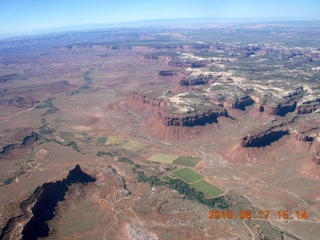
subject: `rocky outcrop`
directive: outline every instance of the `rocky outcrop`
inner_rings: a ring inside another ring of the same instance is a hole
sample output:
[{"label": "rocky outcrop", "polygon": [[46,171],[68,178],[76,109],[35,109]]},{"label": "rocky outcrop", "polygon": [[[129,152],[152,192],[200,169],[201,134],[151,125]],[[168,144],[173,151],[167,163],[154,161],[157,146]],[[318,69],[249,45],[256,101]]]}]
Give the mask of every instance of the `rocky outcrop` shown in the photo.
[{"label": "rocky outcrop", "polygon": [[175,116],[166,116],[162,117],[162,118],[164,125],[169,126],[183,126],[192,127],[197,125],[199,126],[203,126],[207,124],[208,123],[212,123],[217,122],[217,118],[221,116],[226,116],[227,118],[228,114],[227,111],[222,108],[218,110],[211,110],[211,109],[206,112],[199,113],[195,113],[194,115],[183,116],[185,115]]},{"label": "rocky outcrop", "polygon": [[271,123],[264,125],[249,132],[246,136],[242,138],[241,145],[241,146],[246,148],[253,147],[264,147],[270,145],[274,142],[278,141],[280,139],[284,136],[290,134],[290,132],[288,126],[295,121],[296,117],[292,117],[294,118],[284,121],[280,122],[276,122],[272,121]]},{"label": "rocky outcrop", "polygon": [[173,71],[165,70],[161,70],[163,71],[159,71],[158,75],[161,76],[173,76],[174,74],[174,72]]},{"label": "rocky outcrop", "polygon": [[273,106],[263,106],[265,112],[269,113],[267,114],[273,115],[284,116],[290,112],[294,112],[296,108],[297,104],[297,101],[286,101],[288,102],[284,102],[272,105]]},{"label": "rocky outcrop", "polygon": [[262,105],[259,110],[264,111],[271,115],[285,116],[286,115],[290,112],[294,112],[296,110],[298,101],[304,96],[305,92],[305,91],[302,86],[294,90],[285,96],[281,97],[283,98],[278,99],[272,95],[268,96],[266,100],[265,98],[263,101],[268,103],[266,105]]},{"label": "rocky outcrop", "polygon": [[207,84],[209,79],[204,77],[199,77],[195,78],[189,78],[180,80],[180,86],[184,86],[197,85],[203,85]]},{"label": "rocky outcrop", "polygon": [[38,134],[34,132],[31,133],[31,134],[25,137],[24,138],[21,143],[15,143],[4,146],[2,150],[0,151],[0,155],[8,154],[11,151],[15,149],[23,148],[32,144],[36,141],[38,140]]},{"label": "rocky outcrop", "polygon": [[254,135],[250,135],[243,138],[241,143],[242,147],[263,147],[267,146],[276,141],[277,141],[285,135],[289,134],[288,130],[275,130],[277,131],[270,130],[266,130],[268,131],[263,131],[258,133]]},{"label": "rocky outcrop", "polygon": [[317,99],[313,101],[310,101],[304,102],[300,105],[297,108],[297,113],[300,114],[309,114],[316,111],[320,109],[320,98]]},{"label": "rocky outcrop", "polygon": [[201,62],[192,62],[191,65],[192,68],[198,68],[205,67],[206,66],[206,62],[205,61],[203,62],[199,61]]},{"label": "rocky outcrop", "polygon": [[55,214],[55,210],[59,201],[63,201],[66,194],[72,184],[85,184],[96,181],[95,179],[81,170],[80,166],[76,165],[74,169],[71,170],[65,179],[55,182],[45,183],[37,188],[29,198],[22,202],[20,206],[22,214],[9,220],[0,233],[0,239],[26,239],[31,240],[49,236],[49,228],[47,222],[53,218]]},{"label": "rocky outcrop", "polygon": [[240,97],[236,99],[236,100],[233,105],[232,103],[232,108],[235,109],[245,110],[246,107],[251,105],[255,102],[247,95]]},{"label": "rocky outcrop", "polygon": [[305,142],[312,142],[314,139],[314,137],[307,134],[299,133],[295,133],[294,136],[297,140]]},{"label": "rocky outcrop", "polygon": [[149,96],[139,94],[135,92],[132,93],[132,98],[134,98],[134,99],[139,101],[140,102],[147,104],[149,104],[153,106],[159,107],[163,107],[165,104],[166,103],[162,100]]},{"label": "rocky outcrop", "polygon": [[199,108],[190,112],[188,111],[181,113],[177,113],[176,109],[172,109],[173,107],[167,104],[166,100],[158,99],[153,97],[140,94],[133,92],[132,97],[136,100],[142,103],[151,105],[157,107],[157,109],[154,113],[161,117],[162,121],[165,126],[181,126],[192,127],[197,125],[200,126],[206,125],[208,123],[212,123],[217,122],[217,117],[224,116],[228,117],[228,112],[223,108],[218,106],[211,103],[208,107],[203,108]]},{"label": "rocky outcrop", "polygon": [[180,86],[200,85],[202,85],[206,84],[211,80],[213,80],[213,76],[210,74],[207,75],[203,74],[199,74],[201,75],[191,76],[193,75],[188,76],[180,81]]}]

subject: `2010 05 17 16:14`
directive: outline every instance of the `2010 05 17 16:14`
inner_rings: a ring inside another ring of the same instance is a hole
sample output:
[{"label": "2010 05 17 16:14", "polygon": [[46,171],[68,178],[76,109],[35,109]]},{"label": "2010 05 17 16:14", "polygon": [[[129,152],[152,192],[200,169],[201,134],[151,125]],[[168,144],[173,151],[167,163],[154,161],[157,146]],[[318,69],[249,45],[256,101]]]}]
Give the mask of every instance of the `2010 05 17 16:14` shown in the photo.
[{"label": "2010 05 17 16:14", "polygon": [[253,218],[257,219],[281,219],[285,220],[290,219],[307,219],[307,214],[306,210],[301,211],[299,210],[292,212],[286,209],[284,210],[273,211],[269,210],[264,210],[256,211],[252,212],[251,210],[241,210],[237,212],[235,212],[232,210],[221,210],[215,209],[217,210],[211,210],[210,209],[208,218],[212,220],[225,219],[247,219],[249,220]]}]

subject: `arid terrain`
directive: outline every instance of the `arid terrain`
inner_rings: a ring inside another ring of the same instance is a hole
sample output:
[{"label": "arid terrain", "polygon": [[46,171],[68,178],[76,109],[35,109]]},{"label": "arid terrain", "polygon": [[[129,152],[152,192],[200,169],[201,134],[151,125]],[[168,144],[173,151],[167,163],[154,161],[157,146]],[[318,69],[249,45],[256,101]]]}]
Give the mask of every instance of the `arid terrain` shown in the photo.
[{"label": "arid terrain", "polygon": [[0,239],[146,239],[172,240],[185,239],[224,239],[317,240],[320,232],[320,22],[271,22],[267,23],[189,25],[176,27],[122,28],[49,34],[0,40]]}]

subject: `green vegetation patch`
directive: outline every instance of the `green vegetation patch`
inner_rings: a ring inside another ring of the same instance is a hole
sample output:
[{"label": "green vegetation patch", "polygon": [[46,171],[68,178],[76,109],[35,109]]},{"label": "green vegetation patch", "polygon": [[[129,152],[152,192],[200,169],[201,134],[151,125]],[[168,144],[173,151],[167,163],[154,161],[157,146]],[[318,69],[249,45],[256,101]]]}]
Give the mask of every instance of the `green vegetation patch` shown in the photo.
[{"label": "green vegetation patch", "polygon": [[200,158],[187,156],[180,156],[172,162],[174,163],[172,164],[181,165],[179,166],[195,167],[201,160]]},{"label": "green vegetation patch", "polygon": [[97,139],[97,143],[96,141],[97,145],[105,145],[106,141],[107,141],[107,137],[98,137]]},{"label": "green vegetation patch", "polygon": [[180,169],[173,172],[174,175],[180,178],[188,183],[190,183],[194,182],[203,178],[204,176],[196,172],[189,168],[182,168],[184,169]]},{"label": "green vegetation patch", "polygon": [[168,176],[164,176],[162,179],[163,181],[168,182],[171,180],[172,180],[172,178]]},{"label": "green vegetation patch", "polygon": [[131,141],[126,141],[124,142],[123,142],[119,145],[123,148],[127,150],[133,151],[137,151],[144,147],[145,145],[135,142]]},{"label": "green vegetation patch", "polygon": [[206,205],[212,208],[227,209],[231,206],[228,200],[225,196],[220,196],[215,198],[211,198],[207,199],[204,195],[204,193],[196,190],[191,186],[187,183],[179,179],[171,179],[167,184],[169,187],[176,190],[181,194],[185,195],[188,199],[193,200],[197,200],[197,201]]},{"label": "green vegetation patch", "polygon": [[196,190],[204,193],[206,197],[210,198],[215,197],[223,193],[223,191],[217,187],[203,180],[201,180],[191,184],[192,187],[196,189]]},{"label": "green vegetation patch", "polygon": [[60,110],[59,108],[55,107],[52,101],[56,99],[57,98],[52,97],[50,98],[49,98],[43,101],[43,104],[41,105],[36,106],[37,109],[43,109],[47,108],[47,112],[46,110],[45,115],[54,113]]},{"label": "green vegetation patch", "polygon": [[164,163],[171,163],[178,157],[175,155],[160,153],[158,153],[154,155],[149,158],[148,160],[155,162]]},{"label": "green vegetation patch", "polygon": [[107,137],[107,139],[105,143],[105,144],[110,145],[115,145],[119,143],[120,137],[118,136],[111,136]]}]

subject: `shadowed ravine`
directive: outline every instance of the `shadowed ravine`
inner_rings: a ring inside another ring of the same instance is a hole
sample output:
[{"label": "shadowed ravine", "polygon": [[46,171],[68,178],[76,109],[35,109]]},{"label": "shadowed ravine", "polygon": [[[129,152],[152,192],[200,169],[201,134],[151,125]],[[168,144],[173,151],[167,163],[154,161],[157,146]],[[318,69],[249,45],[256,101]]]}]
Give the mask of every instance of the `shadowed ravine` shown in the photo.
[{"label": "shadowed ravine", "polygon": [[85,184],[96,180],[90,176],[82,171],[79,165],[76,165],[74,169],[71,170],[66,178],[60,181],[48,183],[46,183],[36,189],[35,191],[28,199],[21,203],[21,208],[24,213],[17,217],[10,219],[4,229],[0,238],[1,239],[7,239],[7,235],[15,228],[14,225],[21,220],[24,219],[25,215],[28,215],[27,210],[31,203],[35,202],[35,203],[31,210],[32,216],[26,224],[23,229],[22,234],[22,239],[30,240],[37,239],[40,237],[47,237],[49,234],[49,228],[46,221],[53,219],[55,209],[59,201],[63,201],[65,195],[69,189],[70,186],[75,183]]}]

